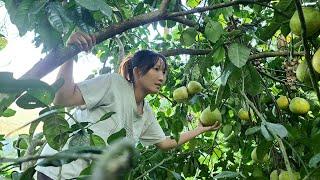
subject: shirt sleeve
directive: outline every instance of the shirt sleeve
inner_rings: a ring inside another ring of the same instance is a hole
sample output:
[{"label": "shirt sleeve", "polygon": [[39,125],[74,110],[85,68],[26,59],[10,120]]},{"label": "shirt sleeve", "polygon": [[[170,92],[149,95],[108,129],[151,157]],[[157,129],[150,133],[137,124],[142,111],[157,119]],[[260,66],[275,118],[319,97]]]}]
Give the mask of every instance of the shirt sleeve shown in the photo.
[{"label": "shirt sleeve", "polygon": [[156,119],[156,118],[152,110],[150,110],[148,119],[146,120],[147,122],[145,127],[139,139],[141,143],[145,146],[147,146],[155,144],[160,142],[166,139],[165,132],[164,134],[163,130]]},{"label": "shirt sleeve", "polygon": [[86,80],[77,84],[80,90],[85,102],[85,105],[87,109],[91,109],[99,106],[106,103],[107,102],[104,102],[105,97],[108,96],[109,91],[111,86],[112,86],[112,74],[105,74],[92,79]]}]

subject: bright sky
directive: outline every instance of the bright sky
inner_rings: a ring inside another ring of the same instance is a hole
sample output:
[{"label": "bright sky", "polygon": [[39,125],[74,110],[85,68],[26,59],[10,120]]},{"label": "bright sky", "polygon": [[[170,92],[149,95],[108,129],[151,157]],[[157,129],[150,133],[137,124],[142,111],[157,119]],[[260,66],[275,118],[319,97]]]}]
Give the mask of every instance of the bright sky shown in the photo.
[{"label": "bright sky", "polygon": [[[21,76],[31,68],[32,68],[35,63],[40,60],[40,58],[45,56],[45,54],[41,54],[41,47],[37,48],[33,45],[32,41],[34,34],[33,32],[29,32],[21,38],[19,35],[16,26],[11,23],[8,15],[3,5],[0,9],[0,27],[5,27],[4,32],[0,32],[7,37],[8,41],[8,45],[4,49],[0,51],[0,72],[6,71],[13,72],[15,78],[19,78]],[[92,54],[80,53],[78,63],[75,64],[74,69],[74,78],[76,83],[83,80],[90,74],[99,67],[103,66],[102,65],[97,57]],[[48,83],[53,83],[57,74],[57,72],[58,68],[46,76],[42,80]]]}]

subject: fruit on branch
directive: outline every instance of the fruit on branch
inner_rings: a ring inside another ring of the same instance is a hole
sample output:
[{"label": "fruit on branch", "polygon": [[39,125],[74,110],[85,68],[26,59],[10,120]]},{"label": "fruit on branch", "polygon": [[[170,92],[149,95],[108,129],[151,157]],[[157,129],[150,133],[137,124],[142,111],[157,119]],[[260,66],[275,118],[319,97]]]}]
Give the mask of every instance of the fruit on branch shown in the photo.
[{"label": "fruit on branch", "polygon": [[301,62],[298,66],[296,70],[296,76],[299,81],[302,82],[306,83],[307,85],[311,85],[311,80],[310,78],[308,66],[306,60],[305,60]]},{"label": "fruit on branch", "polygon": [[249,113],[248,111],[243,108],[241,108],[238,113],[238,117],[242,120],[246,121],[250,120]]},{"label": "fruit on branch", "polygon": [[181,86],[183,87],[180,87],[174,90],[173,93],[173,99],[177,102],[183,102],[187,100],[188,99],[188,95],[187,88],[185,86]]},{"label": "fruit on branch", "polygon": [[216,121],[221,122],[222,118],[220,111],[217,108],[213,111],[210,110],[210,107],[207,107],[206,109],[202,111],[200,118],[200,121],[203,126],[211,126],[215,124]]},{"label": "fruit on branch", "polygon": [[[304,16],[306,26],[307,36],[308,37],[309,37],[316,33],[320,28],[320,12],[317,10],[313,8],[307,7],[302,8],[302,9]],[[290,20],[290,28],[293,33],[299,36],[301,35],[301,25],[299,17],[297,10],[293,15]]]},{"label": "fruit on branch", "polygon": [[201,92],[203,88],[201,84],[199,82],[195,81],[190,81],[187,86],[187,90],[190,95],[191,95]]},{"label": "fruit on branch", "polygon": [[287,109],[289,105],[289,101],[287,97],[285,96],[280,96],[276,101],[279,108],[285,110],[283,109]]},{"label": "fruit on branch", "polygon": [[[279,180],[291,180],[290,176],[288,171],[281,171],[281,173],[279,175]],[[301,173],[292,171],[293,175],[293,180],[299,180],[300,178],[300,174]]]},{"label": "fruit on branch", "polygon": [[312,59],[312,65],[314,70],[318,73],[320,73],[320,48],[319,48],[314,55]]},{"label": "fruit on branch", "polygon": [[[255,162],[261,162],[261,160],[258,159],[257,151],[257,147],[256,149],[255,147],[251,153],[251,159]],[[266,162],[269,161],[270,158],[268,154],[265,154],[264,158],[263,156],[262,162]]]},{"label": "fruit on branch", "polygon": [[277,170],[273,170],[270,174],[270,180],[279,180],[278,171]]},{"label": "fruit on branch", "polygon": [[289,107],[289,108],[292,113],[297,114],[301,114],[299,115],[306,114],[310,109],[310,105],[308,101],[306,99],[298,97],[293,98],[290,102]]}]

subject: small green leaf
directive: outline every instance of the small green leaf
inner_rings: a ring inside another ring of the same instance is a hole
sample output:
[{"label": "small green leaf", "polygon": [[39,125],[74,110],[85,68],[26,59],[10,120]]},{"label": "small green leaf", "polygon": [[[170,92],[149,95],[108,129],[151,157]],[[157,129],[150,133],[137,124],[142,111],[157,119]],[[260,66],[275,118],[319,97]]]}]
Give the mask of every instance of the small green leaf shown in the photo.
[{"label": "small green leaf", "polygon": [[319,166],[320,158],[320,153],[319,153],[315,155],[310,159],[309,163],[309,167],[314,168],[318,167]]},{"label": "small green leaf", "polygon": [[254,134],[259,131],[261,130],[259,126],[255,126],[255,127],[248,128],[245,132],[245,135],[248,135],[246,136]]},{"label": "small green leaf", "polygon": [[77,3],[83,7],[89,10],[94,11],[100,10],[102,13],[108,17],[112,16],[112,11],[111,7],[108,4],[107,5],[105,1],[101,0],[76,0]]},{"label": "small green leaf", "polygon": [[90,139],[89,135],[85,132],[84,133],[81,129],[80,131],[73,135],[70,139],[69,145],[69,149],[74,148],[85,146],[89,146],[90,144]]},{"label": "small green leaf", "polygon": [[263,136],[264,136],[266,140],[271,141],[273,139],[271,135],[269,133],[265,126],[266,125],[261,125],[260,129]]},{"label": "small green leaf", "polygon": [[104,140],[99,136],[95,134],[90,134],[90,146],[95,146],[100,147],[98,146],[105,147],[106,147],[106,144]]},{"label": "small green leaf", "polygon": [[114,114],[116,113],[114,112],[108,112],[102,116],[96,123],[97,123],[104,120],[108,119]]},{"label": "small green leaf", "polygon": [[210,20],[206,25],[205,30],[205,34],[208,40],[209,39],[212,43],[216,43],[224,32],[222,25],[218,22],[217,22]]},{"label": "small green leaf", "polygon": [[113,134],[108,137],[107,142],[109,145],[113,142],[119,139],[126,137],[126,131],[123,127],[121,130]]},{"label": "small green leaf", "polygon": [[191,8],[194,8],[198,6],[202,1],[203,0],[187,0],[187,6]]},{"label": "small green leaf", "polygon": [[250,49],[242,45],[237,43],[233,43],[229,48],[228,51],[228,55],[230,60],[233,64],[239,68],[240,68],[245,65],[247,61],[250,54]]},{"label": "small green leaf", "polygon": [[5,117],[10,117],[15,115],[16,113],[16,111],[12,109],[8,108],[3,112],[2,116]]},{"label": "small green leaf", "polygon": [[266,122],[266,125],[269,131],[276,135],[277,135],[282,138],[286,137],[288,135],[288,131],[287,130],[283,125],[279,124],[272,123],[268,122]]},{"label": "small green leaf", "polygon": [[219,47],[213,54],[212,56],[213,60],[214,63],[217,64],[221,62],[223,62],[223,61],[225,57],[225,49],[223,47]]},{"label": "small green leaf", "polygon": [[193,28],[189,28],[185,29],[182,33],[180,38],[181,38],[182,45],[183,44],[186,46],[191,46],[194,42],[197,35],[197,31]]},{"label": "small green leaf", "polygon": [[58,115],[56,115],[50,117],[44,121],[43,130],[44,135],[47,141],[51,148],[52,148],[59,151],[65,144],[67,141],[69,137],[69,133],[67,132],[71,129],[69,129],[69,125],[67,121],[65,119]]},{"label": "small green leaf", "polygon": [[240,174],[237,172],[227,171],[223,171],[221,172],[217,175],[213,177],[213,179],[217,179],[228,178],[234,178],[239,176]]},{"label": "small green leaf", "polygon": [[4,37],[0,37],[0,50],[4,49],[8,43],[7,39]]}]

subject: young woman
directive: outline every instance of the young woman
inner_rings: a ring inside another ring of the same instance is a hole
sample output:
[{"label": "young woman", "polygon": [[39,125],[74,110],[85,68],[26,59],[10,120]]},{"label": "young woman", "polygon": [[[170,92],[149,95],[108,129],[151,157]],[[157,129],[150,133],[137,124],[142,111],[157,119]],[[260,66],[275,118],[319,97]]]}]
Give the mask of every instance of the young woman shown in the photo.
[{"label": "young woman", "polygon": [[[58,105],[69,106],[78,106],[75,115],[79,121],[87,121],[94,122],[107,112],[117,112],[107,120],[102,121],[90,127],[94,132],[105,140],[112,134],[124,128],[126,131],[127,138],[131,138],[133,142],[141,142],[144,146],[154,145],[163,150],[168,150],[176,147],[207,131],[213,131],[220,128],[219,122],[210,127],[203,127],[199,122],[199,126],[195,129],[181,134],[178,144],[174,139],[166,137],[148,103],[144,98],[149,94],[154,94],[159,92],[161,86],[165,83],[168,68],[166,58],[162,55],[149,50],[142,50],[135,53],[132,57],[128,57],[120,66],[119,74],[115,73],[104,75],[76,84],[73,82],[73,61],[69,61],[64,64],[59,71],[58,78],[64,78],[65,82],[62,88],[56,94],[54,103]],[[85,160],[77,160],[62,166],[61,175],[62,179],[69,179],[77,177],[80,173],[88,164]],[[82,50],[88,51],[95,43],[94,37],[76,31],[69,39],[68,44],[73,44],[77,46]],[[43,167],[37,166],[38,176],[38,180],[51,179],[57,179],[59,174],[59,168],[53,167]],[[46,145],[41,155],[46,155],[56,153],[50,146]],[[67,149],[67,146],[62,149]]]}]

